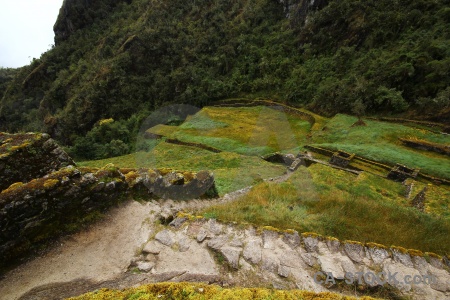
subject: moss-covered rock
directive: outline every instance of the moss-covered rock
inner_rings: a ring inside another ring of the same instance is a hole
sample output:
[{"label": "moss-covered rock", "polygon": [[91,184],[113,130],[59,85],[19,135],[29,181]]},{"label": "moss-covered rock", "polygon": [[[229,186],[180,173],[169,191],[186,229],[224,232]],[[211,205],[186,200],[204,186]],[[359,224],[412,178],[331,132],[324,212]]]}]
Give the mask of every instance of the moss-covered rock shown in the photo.
[{"label": "moss-covered rock", "polygon": [[16,134],[0,133],[0,191],[7,188],[12,184],[18,182],[27,182],[35,178],[41,177],[47,174],[69,165],[76,165],[73,161],[57,144],[48,134],[34,133],[24,133]]}]

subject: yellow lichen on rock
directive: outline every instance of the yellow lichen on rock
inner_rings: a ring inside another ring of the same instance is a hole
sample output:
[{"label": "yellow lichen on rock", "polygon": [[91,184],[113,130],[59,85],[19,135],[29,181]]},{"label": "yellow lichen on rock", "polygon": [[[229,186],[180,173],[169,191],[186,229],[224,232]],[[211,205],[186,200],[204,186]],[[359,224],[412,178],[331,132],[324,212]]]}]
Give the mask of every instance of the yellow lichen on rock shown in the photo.
[{"label": "yellow lichen on rock", "polygon": [[16,182],[11,185],[6,189],[1,192],[3,194],[5,194],[17,189],[18,188],[24,185],[24,183],[22,182]]},{"label": "yellow lichen on rock", "polygon": [[43,187],[46,189],[50,189],[54,188],[58,183],[59,185],[59,180],[55,179],[48,179],[44,182]]},{"label": "yellow lichen on rock", "polygon": [[[243,288],[239,287],[231,288],[225,288],[215,285],[210,285],[202,283],[180,282],[165,282],[163,283],[148,284],[139,287],[129,288],[121,291],[106,289],[102,289],[76,297],[70,298],[67,300],[110,299],[192,299],[190,300],[199,299],[222,299],[251,300],[275,299],[330,300],[353,300],[358,298],[350,296],[346,296],[329,292],[322,292],[318,293],[309,291],[299,290],[279,290],[263,288]],[[358,299],[368,300],[375,299],[371,297],[365,296]]]},{"label": "yellow lichen on rock", "polygon": [[423,257],[424,255],[424,253],[422,251],[414,249],[408,249],[408,253],[412,256],[418,256]]},{"label": "yellow lichen on rock", "polygon": [[389,248],[386,246],[381,244],[370,242],[369,242],[365,244],[367,246],[365,247],[372,248],[376,248],[383,249],[387,250]]},{"label": "yellow lichen on rock", "polygon": [[399,252],[403,254],[407,254],[408,252],[408,250],[402,247],[396,246],[391,246],[391,250]]}]

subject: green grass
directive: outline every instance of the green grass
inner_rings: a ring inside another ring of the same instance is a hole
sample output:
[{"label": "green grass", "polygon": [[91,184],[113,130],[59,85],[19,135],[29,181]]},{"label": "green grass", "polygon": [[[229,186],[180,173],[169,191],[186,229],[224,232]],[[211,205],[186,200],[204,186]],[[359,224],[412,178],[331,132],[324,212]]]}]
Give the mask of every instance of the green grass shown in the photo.
[{"label": "green grass", "polygon": [[446,145],[450,145],[450,136],[431,133],[427,131],[402,125],[384,122],[370,121],[365,121],[368,126],[362,126],[350,127],[357,119],[354,117],[343,115],[337,115],[328,122],[325,130],[314,132],[313,139],[313,145],[330,148],[335,150],[339,149],[356,154],[360,156],[384,163],[391,164],[399,163],[412,168],[420,168],[424,173],[445,178],[450,178],[450,160],[446,156],[431,152],[413,149],[403,146],[398,138],[414,137],[431,142]]},{"label": "green grass", "polygon": [[[387,245],[394,245],[445,254],[450,253],[450,220],[440,215],[422,213],[408,205],[408,201],[403,196],[405,187],[398,183],[365,173],[358,176],[317,164],[307,169],[302,167],[285,183],[262,183],[256,186],[246,195],[234,202],[211,207],[201,211],[204,215],[216,217],[223,221],[246,222],[261,226],[271,226],[282,229],[294,229],[300,232],[316,232],[323,235],[333,236],[343,240],[347,239],[365,242],[374,242]],[[448,212],[448,201],[435,206],[446,206]],[[426,210],[430,210],[428,202]]]},{"label": "green grass", "polygon": [[219,195],[221,195],[259,182],[266,178],[282,175],[286,171],[283,166],[269,163],[257,157],[251,156],[246,156],[229,152],[215,153],[194,147],[170,144],[161,142],[149,152],[140,152],[113,158],[100,160],[79,162],[78,165],[82,166],[97,167],[102,167],[110,163],[122,168],[170,168],[182,171],[191,171],[210,170],[214,173]]},{"label": "green grass", "polygon": [[147,132],[148,132],[165,136],[168,136],[177,130],[178,130],[178,126],[173,126],[161,124],[159,124],[147,130]]},{"label": "green grass", "polygon": [[[278,151],[294,148],[304,144],[308,133],[311,127],[309,123],[296,117],[265,107],[207,107],[203,109],[195,115],[189,118],[176,130],[169,137],[188,142],[200,143],[226,151],[247,155],[262,155]],[[155,133],[161,132],[156,129]]]}]

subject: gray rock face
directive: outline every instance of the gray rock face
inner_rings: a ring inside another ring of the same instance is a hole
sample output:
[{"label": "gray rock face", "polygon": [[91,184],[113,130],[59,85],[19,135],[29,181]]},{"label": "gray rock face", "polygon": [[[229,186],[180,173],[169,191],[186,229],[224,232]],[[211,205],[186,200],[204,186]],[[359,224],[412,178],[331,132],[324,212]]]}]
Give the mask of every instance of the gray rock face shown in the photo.
[{"label": "gray rock face", "polygon": [[221,233],[222,233],[223,229],[223,225],[219,224],[215,219],[209,219],[206,225],[209,231],[214,234],[217,235]]},{"label": "gray rock face", "polygon": [[261,263],[262,263],[261,266],[262,269],[270,272],[275,273],[278,271],[279,266],[279,262],[276,256],[270,254],[266,252],[263,252]]},{"label": "gray rock face", "polygon": [[160,253],[162,248],[161,244],[154,241],[150,241],[144,246],[143,251],[145,253],[149,253],[154,254],[156,255]]},{"label": "gray rock face", "polygon": [[410,255],[407,253],[403,253],[395,249],[392,249],[392,252],[394,261],[400,262],[401,263],[407,267],[413,267],[413,263],[412,263]]},{"label": "gray rock face", "polygon": [[165,230],[158,232],[155,237],[156,240],[162,244],[167,246],[171,247],[174,243],[173,233],[168,230]]},{"label": "gray rock face", "polygon": [[203,242],[207,236],[208,235],[208,231],[206,229],[202,228],[201,228],[198,233],[196,238],[198,242]]},{"label": "gray rock face", "polygon": [[326,241],[326,244],[329,250],[333,253],[335,253],[339,251],[340,249],[340,241],[331,239],[330,239]]},{"label": "gray rock face", "polygon": [[385,249],[379,248],[373,247],[375,248],[370,247],[369,249],[368,247],[368,252],[371,258],[375,264],[379,264],[383,263],[385,259],[389,258],[389,254],[387,250]]},{"label": "gray rock face", "polygon": [[364,248],[362,245],[354,243],[344,243],[344,249],[346,253],[353,261],[358,262],[362,262],[363,259],[365,255],[364,254]]},{"label": "gray rock face", "polygon": [[279,265],[278,272],[278,276],[279,274],[282,278],[283,277],[287,278],[290,274],[291,272],[289,267],[283,265]]},{"label": "gray rock face", "polygon": [[208,241],[207,245],[214,250],[218,251],[226,242],[226,238],[224,237],[216,237]]},{"label": "gray rock face", "polygon": [[277,232],[269,230],[264,230],[262,234],[263,248],[266,249],[275,249],[276,245],[276,241],[278,240],[279,235]]},{"label": "gray rock face", "polygon": [[288,245],[289,245],[291,249],[293,249],[297,248],[300,244],[300,237],[297,231],[294,231],[294,233],[284,233],[283,236],[282,240]]},{"label": "gray rock face", "polygon": [[308,236],[303,238],[303,241],[305,245],[306,250],[309,252],[317,252],[318,250],[318,242],[319,242],[317,238],[315,237]]},{"label": "gray rock face", "polygon": [[244,248],[243,255],[244,259],[245,259],[253,264],[258,264],[261,260],[262,256],[261,241],[256,239],[250,239]]},{"label": "gray rock face", "polygon": [[154,263],[150,262],[146,262],[140,261],[138,262],[137,263],[137,267],[140,271],[147,272],[151,271],[153,269],[154,265]]},{"label": "gray rock face", "polygon": [[317,260],[317,258],[310,253],[303,253],[300,255],[303,260],[308,266],[313,267],[318,263]]},{"label": "gray rock face", "polygon": [[[358,277],[358,272],[363,272],[362,285],[366,288],[380,285],[373,276],[381,271],[392,274],[397,273],[396,278],[399,282],[392,282],[392,286],[401,291],[402,295],[414,300],[431,299],[439,299],[446,300],[450,291],[450,273],[445,269],[436,268],[421,256],[412,256],[413,265],[407,266],[406,261],[401,255],[392,253],[395,249],[386,249],[374,246],[366,247],[360,244],[329,239],[323,240],[314,236],[303,238],[304,245],[298,243],[299,236],[294,232],[290,235],[268,230],[259,233],[252,227],[243,229],[232,225],[222,224],[215,220],[190,222],[186,225],[172,231],[180,247],[165,247],[160,242],[148,243],[144,248],[144,253],[157,253],[154,246],[158,244],[161,249],[158,255],[148,254],[146,260],[156,264],[151,271],[153,275],[162,272],[176,272],[178,280],[201,278],[209,280],[232,280],[253,274],[258,280],[274,282],[277,286],[285,288],[290,287],[289,283],[295,282],[296,287],[322,291],[332,288],[328,285],[314,283],[314,275],[318,270],[325,274],[330,273],[336,279],[342,280],[348,271]],[[211,256],[211,249],[221,254],[226,262],[235,270],[218,275],[212,279],[208,276],[215,270],[224,268],[217,267],[217,262]],[[427,284],[409,284],[402,281],[405,276],[417,277],[432,276],[439,279]],[[204,256],[210,261],[207,269],[203,267]],[[185,252],[181,252],[183,243],[190,246]],[[161,231],[163,236],[167,235],[167,229]],[[184,276],[181,272],[187,272],[188,276]],[[202,240],[197,239],[201,233]],[[211,228],[216,234],[210,233]],[[155,261],[147,258],[152,257]],[[305,251],[309,248],[310,252]]]},{"label": "gray rock face", "polygon": [[239,263],[239,257],[242,249],[233,247],[227,246],[220,248],[220,254],[221,252],[227,261],[233,268],[238,269]]},{"label": "gray rock face", "polygon": [[181,217],[183,218],[177,218],[172,221],[169,225],[178,229],[180,227],[187,221],[187,218]]},{"label": "gray rock face", "polygon": [[190,240],[185,236],[184,236],[180,238],[178,243],[179,247],[179,251],[181,252],[185,252],[189,250],[190,246]]}]

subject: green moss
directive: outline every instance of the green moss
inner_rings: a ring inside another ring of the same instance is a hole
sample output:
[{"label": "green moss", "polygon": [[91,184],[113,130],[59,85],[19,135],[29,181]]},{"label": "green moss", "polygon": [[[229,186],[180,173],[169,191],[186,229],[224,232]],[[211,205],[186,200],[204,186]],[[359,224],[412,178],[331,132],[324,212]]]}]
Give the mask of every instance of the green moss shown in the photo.
[{"label": "green moss", "polygon": [[48,179],[44,182],[43,187],[46,189],[51,189],[55,187],[56,185],[60,183],[61,182],[57,179]]}]

